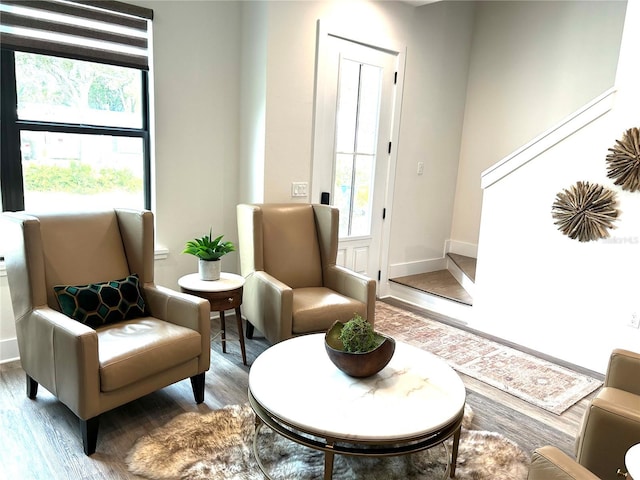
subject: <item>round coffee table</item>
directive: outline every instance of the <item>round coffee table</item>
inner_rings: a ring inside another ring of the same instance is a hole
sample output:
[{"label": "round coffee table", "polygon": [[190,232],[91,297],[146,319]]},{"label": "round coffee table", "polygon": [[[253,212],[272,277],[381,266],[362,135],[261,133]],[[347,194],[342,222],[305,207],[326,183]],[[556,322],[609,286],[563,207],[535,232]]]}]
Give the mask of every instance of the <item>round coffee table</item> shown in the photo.
[{"label": "round coffee table", "polygon": [[[395,353],[389,364],[379,374],[363,379],[351,378],[336,368],[327,356],[324,345],[324,334],[312,334],[292,338],[270,347],[255,360],[249,374],[249,401],[258,419],[257,430],[264,423],[283,436],[303,445],[325,452],[325,479],[332,479],[334,454],[373,456],[390,456],[406,454],[430,448],[453,436],[453,446],[448,472],[454,478],[458,446],[466,396],[465,387],[457,373],[442,360],[428,352],[397,341]],[[256,459],[264,474],[270,478],[260,459],[254,442]]]}]

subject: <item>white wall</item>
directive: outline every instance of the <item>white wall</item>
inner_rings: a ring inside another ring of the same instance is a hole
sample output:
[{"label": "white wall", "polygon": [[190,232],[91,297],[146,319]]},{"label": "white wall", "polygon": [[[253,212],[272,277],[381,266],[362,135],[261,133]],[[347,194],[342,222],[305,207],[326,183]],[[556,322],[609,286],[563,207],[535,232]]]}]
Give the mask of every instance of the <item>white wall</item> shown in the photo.
[{"label": "white wall", "polygon": [[[389,248],[389,278],[442,268],[444,245],[450,234],[460,142],[463,120],[474,10],[473,4],[465,2],[442,2],[418,8],[414,14],[414,33],[408,45],[400,137],[391,223],[391,236]],[[417,162],[424,162],[424,175],[417,175]]]},{"label": "white wall", "polygon": [[239,202],[246,203],[260,203],[264,201],[264,168],[265,146],[267,49],[268,32],[267,19],[267,2],[242,2],[242,26],[241,33],[242,37],[240,86],[241,90],[240,101],[240,138],[239,187]]},{"label": "white wall", "polygon": [[475,244],[478,239],[482,201],[480,182],[481,172],[538,135],[613,85],[626,2],[614,1],[551,2],[501,1],[478,2],[474,31],[460,160],[460,168],[457,181],[451,238],[457,241]]},{"label": "white wall", "polygon": [[15,340],[15,327],[13,313],[11,306],[10,295],[7,278],[3,267],[0,271],[0,362],[9,359],[13,359],[18,356],[17,343]]},{"label": "white wall", "polygon": [[351,38],[381,46],[388,44],[406,44],[407,36],[411,34],[413,7],[400,2],[358,2],[320,1],[316,2],[281,1],[268,3],[268,42],[265,162],[265,202],[313,201],[317,203],[320,199],[291,199],[291,182],[311,181],[314,90],[317,23],[319,19],[348,33]]},{"label": "white wall", "polygon": [[[640,330],[627,326],[633,313],[640,314],[639,278],[640,264],[640,192],[624,192],[606,177],[606,155],[625,130],[638,125],[640,102],[637,86],[640,82],[640,67],[637,61],[637,47],[640,40],[640,4],[629,5],[616,85],[618,89],[613,107],[610,111],[501,180],[485,189],[481,224],[475,304],[475,327],[496,334],[522,345],[603,373],[612,348],[625,348],[640,352]],[[551,209],[556,194],[581,180],[599,183],[617,192],[620,215],[610,239],[581,243],[562,235],[553,224]]]},{"label": "white wall", "polygon": [[[399,146],[395,176],[396,183],[393,204],[390,244],[386,246],[393,274],[403,274],[412,269],[423,269],[433,259],[442,260],[444,245],[450,234],[453,199],[462,126],[473,16],[473,4],[465,2],[444,2],[417,9],[401,2],[285,2],[267,3],[266,56],[266,113],[264,128],[264,197],[265,202],[320,201],[312,198],[291,199],[291,182],[312,181],[313,118],[317,23],[319,18],[325,27],[345,34],[350,38],[381,47],[406,49],[405,90],[401,116]],[[251,172],[242,172],[240,183],[262,167],[253,164]],[[417,161],[425,162],[425,175],[417,176]],[[250,123],[250,118],[242,118],[243,129]],[[243,190],[243,198],[250,198],[251,192]]]},{"label": "white wall", "polygon": [[[226,240],[237,241],[235,206],[238,200],[239,119],[241,4],[236,2],[139,1],[135,2],[153,9],[155,133],[155,185],[156,245],[170,250],[167,259],[156,264],[156,283],[177,288],[177,278],[197,269],[196,257],[181,254],[185,242],[212,229],[214,234],[224,234]],[[237,253],[232,253],[222,258],[223,270],[237,271]]]},{"label": "white wall", "polygon": [[[464,108],[474,6],[468,2],[444,2],[417,8],[398,2],[270,2],[268,8],[268,33],[264,181],[264,200],[270,202],[291,202],[291,181],[311,181],[316,23],[317,19],[354,39],[381,47],[406,48],[406,63],[398,155],[396,165],[390,242],[388,246],[390,269],[394,275],[410,273],[412,269],[422,269],[434,259],[441,260],[445,241],[449,238]],[[425,162],[425,173],[421,177],[416,174],[417,161]],[[320,201],[306,198],[299,201]]]}]

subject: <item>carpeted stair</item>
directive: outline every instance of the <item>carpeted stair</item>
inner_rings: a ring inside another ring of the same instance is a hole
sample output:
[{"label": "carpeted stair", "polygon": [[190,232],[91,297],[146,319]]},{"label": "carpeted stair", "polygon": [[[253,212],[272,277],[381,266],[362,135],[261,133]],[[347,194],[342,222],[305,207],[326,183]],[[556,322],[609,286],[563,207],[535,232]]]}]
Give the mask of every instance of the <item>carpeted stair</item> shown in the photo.
[{"label": "carpeted stair", "polygon": [[476,262],[475,258],[453,253],[448,253],[446,257],[447,263],[447,269],[443,270],[394,278],[390,279],[391,282],[429,294],[434,295],[452,301],[471,306],[473,303],[473,290],[475,282]]}]

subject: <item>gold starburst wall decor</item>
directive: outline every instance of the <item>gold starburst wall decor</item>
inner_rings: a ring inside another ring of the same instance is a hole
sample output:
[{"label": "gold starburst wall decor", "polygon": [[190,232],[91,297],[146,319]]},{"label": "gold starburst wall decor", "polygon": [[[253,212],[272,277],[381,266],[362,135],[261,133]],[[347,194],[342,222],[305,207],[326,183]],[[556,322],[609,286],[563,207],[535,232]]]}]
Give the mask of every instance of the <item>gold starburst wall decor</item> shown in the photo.
[{"label": "gold starburst wall decor", "polygon": [[558,193],[552,207],[552,215],[559,230],[564,234],[581,242],[585,242],[609,237],[609,229],[614,228],[613,222],[617,219],[619,212],[616,206],[617,201],[615,192],[601,185],[578,181],[575,185]]},{"label": "gold starburst wall decor", "polygon": [[640,129],[635,127],[627,130],[623,135],[622,139],[616,141],[615,146],[608,149],[609,153],[606,158],[607,164],[607,176],[614,180],[614,184],[621,186],[623,190],[627,190],[633,192],[640,190]]}]

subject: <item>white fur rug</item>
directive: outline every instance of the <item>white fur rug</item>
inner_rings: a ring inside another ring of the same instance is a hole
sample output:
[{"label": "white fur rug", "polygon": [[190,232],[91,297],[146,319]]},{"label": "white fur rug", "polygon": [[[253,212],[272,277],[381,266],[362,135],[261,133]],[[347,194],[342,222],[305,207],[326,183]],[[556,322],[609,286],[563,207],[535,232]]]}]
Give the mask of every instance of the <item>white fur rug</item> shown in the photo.
[{"label": "white fur rug", "polygon": [[[230,406],[204,414],[198,413],[185,413],[178,416],[164,426],[139,439],[128,454],[126,461],[131,472],[152,479],[215,480],[264,480],[253,454],[254,415],[249,405]],[[473,414],[469,408],[465,412],[455,478],[459,480],[524,480],[527,476],[528,458],[517,445],[497,433],[468,430]],[[447,458],[443,446],[438,446],[426,451],[398,457],[368,458],[336,455],[333,479],[338,480],[374,480],[441,479],[445,470]],[[323,453],[295,444],[263,426],[258,437],[259,453],[261,459],[274,479],[299,480],[321,479],[323,475],[324,459]]]}]

